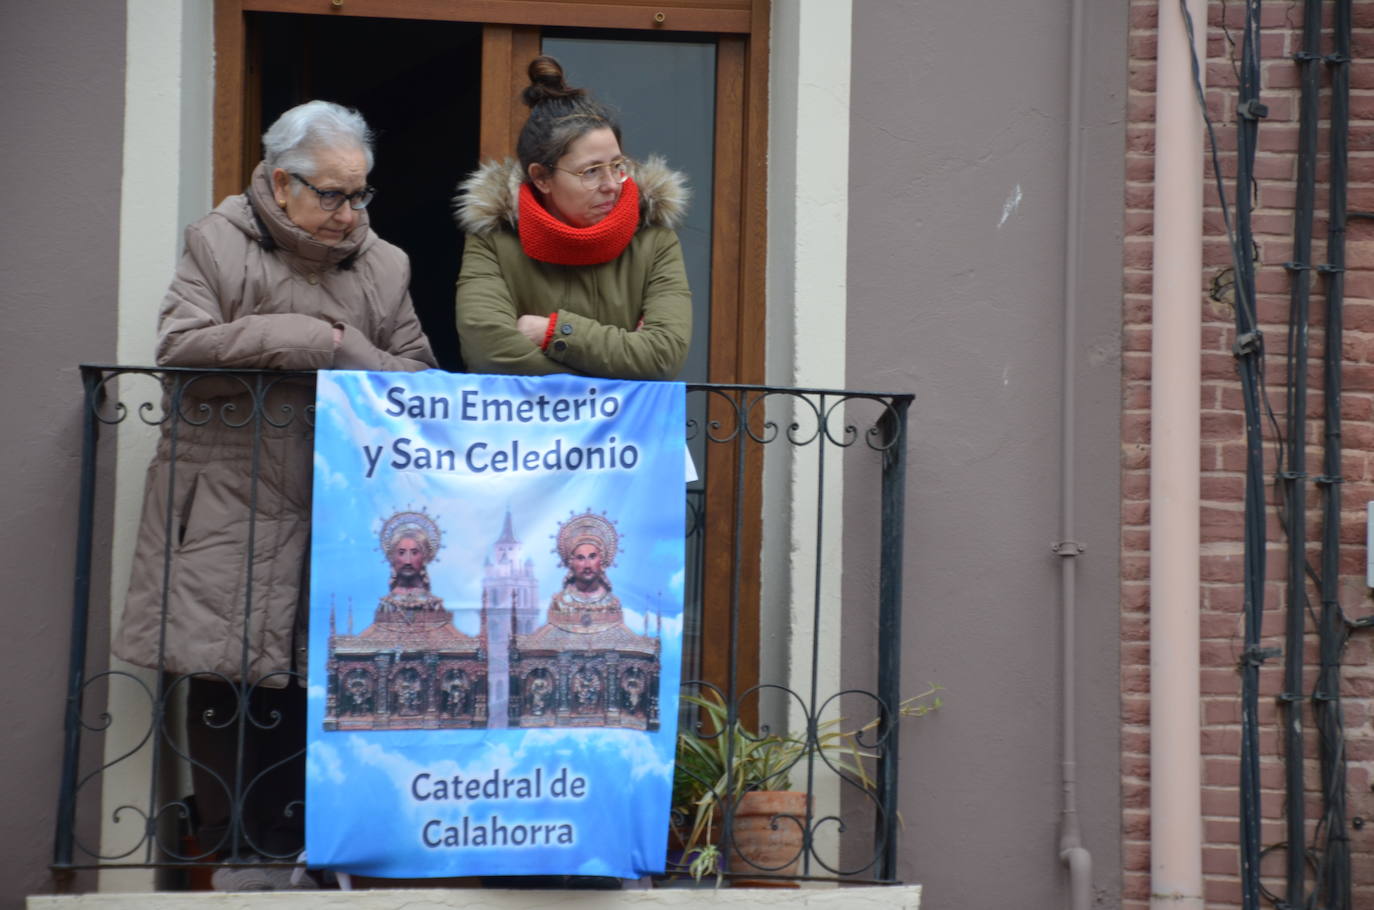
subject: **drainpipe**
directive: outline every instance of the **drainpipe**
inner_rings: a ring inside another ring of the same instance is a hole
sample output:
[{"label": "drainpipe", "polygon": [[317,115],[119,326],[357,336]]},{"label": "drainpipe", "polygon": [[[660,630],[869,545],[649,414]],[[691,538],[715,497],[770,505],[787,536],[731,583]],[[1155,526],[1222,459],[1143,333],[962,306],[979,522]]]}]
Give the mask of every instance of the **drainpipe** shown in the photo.
[{"label": "drainpipe", "polygon": [[1150,807],[1151,909],[1203,908],[1201,801],[1199,611],[1200,569],[1200,299],[1202,233],[1203,127],[1195,85],[1194,60],[1205,61],[1206,0],[1184,0],[1195,29],[1191,48],[1179,2],[1159,2],[1156,102],[1153,249],[1153,326],[1151,372],[1150,495]]},{"label": "drainpipe", "polygon": [[1081,118],[1083,0],[1073,0],[1070,43],[1069,118],[1064,274],[1064,308],[1062,350],[1060,482],[1060,538],[1054,549],[1060,560],[1062,695],[1061,718],[1063,739],[1061,761],[1062,807],[1058,857],[1068,866],[1071,910],[1090,910],[1092,902],[1092,858],[1082,841],[1077,805],[1075,630],[1077,558],[1085,548],[1075,539],[1075,445],[1076,323],[1077,319],[1081,165],[1082,151]]}]

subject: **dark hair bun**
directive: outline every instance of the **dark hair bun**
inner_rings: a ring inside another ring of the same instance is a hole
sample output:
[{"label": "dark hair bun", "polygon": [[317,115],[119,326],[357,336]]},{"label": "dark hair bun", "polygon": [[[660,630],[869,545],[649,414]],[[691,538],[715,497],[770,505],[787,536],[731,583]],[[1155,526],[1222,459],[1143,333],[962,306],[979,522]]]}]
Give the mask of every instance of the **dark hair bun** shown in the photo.
[{"label": "dark hair bun", "polygon": [[528,68],[528,73],[531,84],[522,92],[522,98],[527,106],[532,108],[544,101],[581,98],[586,94],[584,90],[569,87],[566,83],[562,67],[555,58],[545,55],[541,55],[532,60]]}]

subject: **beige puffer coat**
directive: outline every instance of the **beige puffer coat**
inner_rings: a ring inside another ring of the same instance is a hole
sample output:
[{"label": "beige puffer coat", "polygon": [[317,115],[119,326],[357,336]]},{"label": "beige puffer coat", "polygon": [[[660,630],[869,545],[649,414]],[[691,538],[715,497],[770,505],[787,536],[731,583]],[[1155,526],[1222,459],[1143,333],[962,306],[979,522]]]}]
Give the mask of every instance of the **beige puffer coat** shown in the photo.
[{"label": "beige puffer coat", "polygon": [[[314,379],[266,376],[261,379],[205,377],[181,385],[179,419],[167,419],[149,470],[130,587],[114,648],[118,657],[147,668],[162,665],[173,673],[211,672],[274,686],[286,685],[286,671],[306,669],[292,657],[304,648],[304,607],[307,593],[313,442]],[[274,203],[266,168],[259,164],[247,193],[230,198],[185,231],[186,248],[159,314],[158,364],[164,366],[296,370],[342,369],[416,371],[436,366],[410,300],[408,257],[370,231],[364,211],[355,229],[337,246],[320,243],[295,226]],[[343,343],[334,351],[333,327],[343,328]],[[255,455],[258,463],[257,484],[250,482]],[[165,603],[166,639],[159,633]],[[163,547],[170,521],[171,547]]]},{"label": "beige puffer coat", "polygon": [[[463,182],[454,200],[455,218],[467,237],[457,289],[456,319],[464,362],[472,372],[537,375],[572,372],[621,379],[674,379],[686,360],[692,332],[692,301],[675,227],[685,215],[688,194],[684,177],[655,156],[631,168],[640,196],[639,228],[624,251],[610,262],[588,266],[566,266],[537,261],[525,254],[517,234],[518,194],[524,176],[516,161],[489,162]],[[516,329],[516,320],[523,315],[548,316],[557,312],[554,340],[543,351]]]}]

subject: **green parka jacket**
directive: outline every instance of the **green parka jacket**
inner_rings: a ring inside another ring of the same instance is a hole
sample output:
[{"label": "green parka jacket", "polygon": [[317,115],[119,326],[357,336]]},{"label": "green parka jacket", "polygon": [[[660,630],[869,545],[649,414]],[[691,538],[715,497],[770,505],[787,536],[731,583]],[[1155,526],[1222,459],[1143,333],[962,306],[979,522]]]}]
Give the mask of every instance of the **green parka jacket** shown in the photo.
[{"label": "green parka jacket", "polygon": [[[465,365],[472,372],[533,375],[576,373],[620,379],[673,379],[685,362],[691,336],[691,298],[675,228],[685,213],[687,194],[684,177],[653,156],[631,170],[640,193],[640,224],[628,247],[614,260],[596,266],[561,266],[534,260],[524,253],[517,234],[518,192],[524,175],[516,161],[488,162],[461,184],[454,201],[455,219],[467,237],[457,289],[457,325]],[[548,316],[556,311],[559,315],[553,341],[542,351],[515,328],[521,315]]]}]

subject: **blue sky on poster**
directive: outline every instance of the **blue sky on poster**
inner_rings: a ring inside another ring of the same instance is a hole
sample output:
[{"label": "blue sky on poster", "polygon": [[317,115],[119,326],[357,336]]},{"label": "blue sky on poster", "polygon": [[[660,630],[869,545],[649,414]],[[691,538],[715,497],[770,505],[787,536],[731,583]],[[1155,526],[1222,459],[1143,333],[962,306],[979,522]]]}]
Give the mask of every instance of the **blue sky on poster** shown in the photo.
[{"label": "blue sky on poster", "polygon": [[[346,834],[336,822],[331,826],[342,835],[335,848],[343,858],[338,864],[364,873],[389,868],[395,875],[490,874],[530,874],[542,869],[538,855],[544,854],[543,868],[562,874],[634,876],[662,864],[662,856],[639,855],[642,842],[665,849],[667,802],[631,796],[643,783],[671,787],[672,751],[665,754],[652,735],[626,730],[546,730],[356,733],[320,736],[308,749],[308,773],[328,780],[335,786],[314,792],[307,804],[310,814],[335,819],[348,816],[360,802],[389,808],[367,813],[364,838]],[[456,824],[465,815],[481,820],[495,812],[508,824],[566,819],[578,825],[578,846],[598,848],[589,852],[552,849],[484,850],[476,858],[459,850],[434,849],[423,844],[423,828],[430,820]],[[516,807],[486,800],[467,802],[414,799],[411,791],[419,774],[430,775],[420,792],[438,780],[485,778],[497,767],[508,777],[524,777],[543,767],[546,779],[565,767],[592,779],[586,798],[567,805],[547,799]],[[318,799],[321,792],[334,795],[334,805]],[[631,865],[616,865],[610,858],[618,855]]]},{"label": "blue sky on poster", "polygon": [[[376,537],[382,521],[398,510],[424,508],[435,518],[444,537],[438,558],[429,567],[432,591],[464,620],[473,622],[480,600],[482,569],[509,509],[525,557],[532,559],[542,596],[549,597],[560,587],[564,572],[553,549],[559,522],[587,509],[605,513],[622,531],[616,563],[608,573],[628,613],[626,623],[642,632],[642,614],[662,611],[665,619],[680,612],[683,577],[681,538],[683,509],[671,499],[682,499],[681,452],[658,459],[660,464],[638,464],[633,470],[482,473],[393,470],[387,454],[369,481],[362,446],[381,446],[389,453],[396,439],[407,438],[434,448],[464,452],[474,441],[505,450],[514,439],[522,449],[547,449],[554,439],[567,434],[567,425],[554,423],[501,425],[385,417],[387,389],[401,383],[410,394],[451,396],[475,383],[471,376],[432,371],[414,374],[334,374],[359,377],[353,401],[335,386],[321,386],[316,428],[321,439],[347,440],[331,446],[316,446],[316,489],[329,494],[315,505],[315,545],[351,555],[314,577],[316,587],[333,595],[342,632],[351,598],[355,622],[367,622],[378,598],[385,595],[389,569]],[[641,452],[676,430],[666,412],[631,439],[613,429],[592,434],[592,444],[636,445]],[[560,376],[557,385],[573,394],[616,387],[612,381]],[[536,381],[526,377],[501,377],[519,387]]]}]

